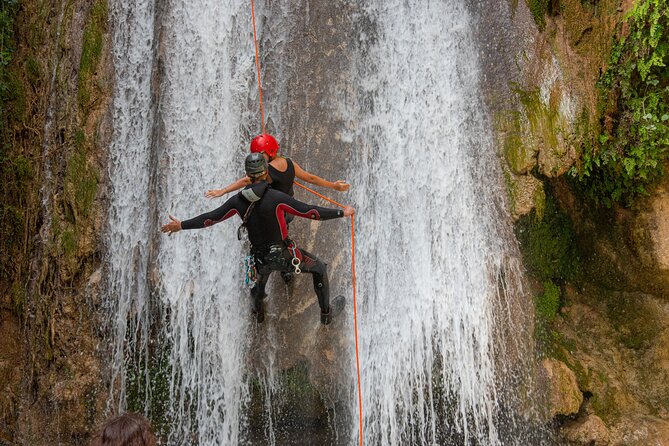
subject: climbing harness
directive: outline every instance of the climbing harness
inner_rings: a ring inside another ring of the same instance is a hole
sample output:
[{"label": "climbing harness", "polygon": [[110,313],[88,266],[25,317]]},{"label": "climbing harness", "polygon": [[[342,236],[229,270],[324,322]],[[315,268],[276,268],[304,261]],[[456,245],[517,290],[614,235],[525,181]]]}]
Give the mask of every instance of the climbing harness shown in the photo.
[{"label": "climbing harness", "polygon": [[257,270],[255,264],[255,255],[249,255],[244,258],[245,272],[245,286],[253,286],[257,279]]},{"label": "climbing harness", "polygon": [[300,274],[301,270],[299,267],[300,263],[301,265],[301,261],[297,256],[295,244],[292,241],[288,243],[288,248],[292,255],[291,264],[293,266],[295,274]]},{"label": "climbing harness", "polygon": [[[357,383],[359,410],[359,445],[363,446],[363,420],[360,366],[357,315],[357,293],[355,263],[355,232],[354,217],[351,215],[351,247],[352,269],[353,304],[354,326],[355,347],[356,359]],[[261,119],[261,123],[262,133],[265,134],[265,120],[262,93],[258,44],[256,26],[254,0],[250,0],[251,6],[255,52],[255,57],[257,74]],[[320,194],[305,186],[295,182],[296,185],[344,209],[344,206]],[[299,259],[297,265],[295,265],[296,256],[294,251],[292,263],[295,268],[295,272],[299,274]]]},{"label": "climbing harness", "polygon": [[242,220],[243,220],[242,224],[238,227],[237,236],[240,241],[244,240],[244,241],[248,240],[247,222],[251,212],[255,205],[257,201],[250,203],[250,204],[245,213]]}]

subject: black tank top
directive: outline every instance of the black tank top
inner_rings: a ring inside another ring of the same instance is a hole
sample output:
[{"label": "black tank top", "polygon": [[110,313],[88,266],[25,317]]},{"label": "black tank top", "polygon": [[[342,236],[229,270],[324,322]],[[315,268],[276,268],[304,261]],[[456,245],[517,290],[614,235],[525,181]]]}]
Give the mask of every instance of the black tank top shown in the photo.
[{"label": "black tank top", "polygon": [[283,172],[276,169],[270,164],[268,165],[269,169],[269,174],[272,180],[271,187],[276,190],[278,190],[292,196],[294,195],[293,184],[295,177],[295,171],[293,163],[289,158],[285,158],[287,162],[287,169]]}]

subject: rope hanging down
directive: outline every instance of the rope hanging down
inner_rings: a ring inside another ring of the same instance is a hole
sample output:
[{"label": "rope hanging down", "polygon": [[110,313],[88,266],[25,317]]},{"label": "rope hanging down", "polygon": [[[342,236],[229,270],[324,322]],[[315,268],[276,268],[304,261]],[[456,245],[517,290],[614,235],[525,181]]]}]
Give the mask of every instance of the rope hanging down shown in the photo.
[{"label": "rope hanging down", "polygon": [[[363,419],[362,404],[361,381],[357,319],[357,293],[355,263],[355,233],[354,218],[352,215],[351,220],[351,244],[352,266],[353,307],[354,317],[354,328],[357,380],[358,399],[359,407],[359,445],[363,446]],[[254,0],[250,0],[251,7],[254,37],[255,55],[261,117],[261,123],[262,133],[265,134],[265,122],[264,109],[262,97],[261,75],[255,16],[255,11]],[[296,185],[327,201],[344,209],[345,206],[330,199],[320,194],[305,186],[295,182]]]},{"label": "rope hanging down", "polygon": [[[363,446],[363,421],[361,383],[358,331],[357,320],[357,289],[355,263],[355,231],[354,216],[351,216],[351,247],[352,269],[353,306],[354,324],[355,349],[356,357],[357,383],[359,410],[359,436],[360,446]],[[317,192],[295,181],[294,184],[329,202],[338,206],[344,209],[345,206],[320,194]]]},{"label": "rope hanging down", "polygon": [[265,124],[264,109],[262,95],[261,80],[261,76],[259,58],[259,54],[257,36],[255,16],[254,0],[251,0],[251,7],[252,15],[253,29],[255,52],[255,57],[257,73],[257,78],[259,95],[259,99],[261,118],[261,124],[262,134],[265,134]]}]

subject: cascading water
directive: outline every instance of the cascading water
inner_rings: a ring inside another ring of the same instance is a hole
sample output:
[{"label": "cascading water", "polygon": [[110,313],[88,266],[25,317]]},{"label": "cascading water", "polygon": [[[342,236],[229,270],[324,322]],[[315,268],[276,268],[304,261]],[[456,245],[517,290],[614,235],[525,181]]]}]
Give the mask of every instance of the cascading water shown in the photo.
[{"label": "cascading water", "polygon": [[[462,1],[354,0],[346,4],[354,14],[351,87],[332,111],[348,128],[328,130],[346,137],[353,147],[352,204],[357,207],[357,250],[365,444],[529,444],[515,425],[517,402],[507,401],[505,387],[516,371],[511,363],[523,364],[522,330],[517,326],[522,300],[510,231],[502,211],[491,130],[479,96],[479,69],[470,31],[472,23]],[[168,213],[186,219],[221,203],[203,199],[203,191],[226,184],[240,176],[245,143],[258,130],[250,10],[248,0],[169,2],[159,10],[152,0],[128,2],[111,1],[116,77],[113,142],[110,151],[110,201],[107,266],[109,282],[110,328],[114,335],[112,392],[116,406],[155,413],[168,422],[160,428],[169,444],[239,444],[249,440],[244,433],[250,374],[258,374],[269,415],[262,437],[275,444],[270,397],[277,393],[274,366],[279,349],[263,350],[267,370],[247,371],[245,357],[250,340],[246,295],[241,286],[240,262],[243,252],[230,222],[202,231],[183,232],[169,238],[157,234]],[[256,2],[261,36],[269,51],[282,51],[288,40],[304,36],[263,24],[263,2]],[[309,110],[292,110],[284,91],[274,93],[274,122],[289,128],[292,113],[308,115]],[[269,68],[278,74],[269,82],[277,90],[287,89],[289,72],[301,70],[274,53]],[[348,445],[357,435],[357,425],[329,437]],[[350,397],[350,419],[355,421],[358,407],[354,392],[343,392]],[[282,14],[296,13],[287,3],[274,2]],[[277,327],[266,321],[266,338],[271,340]],[[336,362],[354,365],[353,353]],[[502,335],[519,329],[518,341]]]},{"label": "cascading water", "polygon": [[[379,2],[359,1],[356,19],[359,43],[354,65],[355,99],[340,104],[350,122],[349,142],[359,150],[354,154],[356,203],[358,207],[358,249],[362,372],[364,403],[364,436],[368,444],[402,445],[407,444],[528,444],[512,421],[519,416],[502,413],[515,405],[499,392],[505,369],[498,364],[499,345],[510,342],[497,336],[504,330],[515,332],[522,344],[524,329],[513,325],[510,309],[522,303],[509,229],[498,202],[505,192],[495,185],[500,181],[490,127],[479,92],[479,71],[467,8],[461,1],[394,0]],[[509,356],[502,361],[521,362],[524,358]],[[516,344],[515,351],[522,353],[523,347]]]},{"label": "cascading water", "polygon": [[149,199],[151,194],[149,184],[153,118],[151,82],[154,58],[153,54],[155,3],[151,0],[134,2],[130,5],[123,2],[110,2],[111,23],[115,26],[113,50],[116,83],[113,110],[114,132],[109,151],[110,181],[110,204],[106,239],[107,251],[106,263],[109,294],[108,322],[114,341],[112,348],[112,394],[119,410],[126,406],[126,376],[127,350],[140,357],[147,352],[149,319],[148,308],[148,282],[149,242],[152,230]]},{"label": "cascading water", "polygon": [[[110,301],[114,303],[110,325],[114,331],[113,390],[120,409],[129,406],[151,413],[161,411],[167,425],[161,427],[170,444],[238,444],[243,423],[239,416],[246,397],[246,382],[242,375],[246,342],[246,302],[242,296],[240,269],[241,247],[232,229],[216,227],[205,232],[182,233],[175,237],[158,239],[159,223],[167,221],[167,211],[183,219],[221,204],[204,198],[204,191],[227,184],[241,175],[241,144],[245,121],[247,98],[253,75],[252,42],[249,38],[250,12],[245,1],[171,2],[158,12],[153,2],[112,2],[117,78],[114,119],[115,135],[110,149],[112,194],[109,217],[108,258]],[[159,91],[152,90],[152,80],[160,83]],[[154,38],[156,28],[161,30],[160,38]],[[162,20],[154,26],[156,16]]]}]

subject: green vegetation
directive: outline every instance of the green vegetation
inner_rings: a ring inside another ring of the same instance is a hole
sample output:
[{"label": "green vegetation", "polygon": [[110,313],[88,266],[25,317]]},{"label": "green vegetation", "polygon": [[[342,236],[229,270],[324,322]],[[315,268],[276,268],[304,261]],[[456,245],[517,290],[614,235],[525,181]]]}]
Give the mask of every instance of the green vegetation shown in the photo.
[{"label": "green vegetation", "polygon": [[80,64],[78,86],[78,98],[80,107],[84,108],[89,105],[91,98],[92,79],[98,67],[102,52],[106,27],[106,22],[108,9],[106,0],[99,0],[93,5],[90,19],[84,31],[82,52]]},{"label": "green vegetation", "polygon": [[560,287],[549,281],[544,282],[544,283],[544,292],[535,298],[535,315],[536,319],[535,332],[535,338],[540,342],[547,345],[558,338],[558,334],[550,328],[557,315],[560,307],[560,302],[561,292]]},{"label": "green vegetation", "polygon": [[92,209],[97,190],[99,180],[97,172],[90,166],[87,160],[87,155],[88,151],[85,145],[85,137],[84,132],[80,130],[75,134],[75,150],[68,163],[65,181],[66,194],[69,206],[73,209],[74,214],[68,218],[71,222],[75,222],[79,218],[88,218]]},{"label": "green vegetation", "polygon": [[555,352],[559,352],[563,341],[552,325],[560,310],[562,294],[560,284],[568,281],[572,282],[578,279],[581,270],[579,253],[575,243],[575,235],[570,218],[559,210],[551,195],[547,192],[543,206],[543,213],[536,209],[532,214],[521,217],[516,224],[515,229],[525,264],[532,275],[543,283],[543,292],[534,298],[536,323],[535,328],[535,338],[547,354],[555,357]]},{"label": "green vegetation", "polygon": [[24,214],[15,202],[6,199],[15,189],[14,184],[19,183],[19,188],[25,181],[26,177],[32,175],[29,163],[22,157],[15,158],[9,155],[11,144],[7,137],[6,130],[8,118],[7,103],[14,99],[13,86],[16,82],[10,74],[9,67],[15,49],[14,28],[14,22],[18,6],[18,0],[0,0],[0,138],[0,178],[2,178],[2,200],[0,200],[0,249],[3,253],[0,260],[0,278],[6,278],[12,274],[7,270],[11,262],[5,257],[9,256],[16,241],[23,238],[25,219]]},{"label": "green vegetation", "polygon": [[133,361],[128,361],[126,372],[127,406],[130,411],[147,414],[158,436],[163,435],[169,431],[170,423],[169,411],[171,407],[170,394],[170,378],[172,371],[169,361],[169,347],[167,343],[158,349],[150,352],[148,358],[144,357],[140,351]]},{"label": "green vegetation", "polygon": [[558,282],[575,279],[579,269],[580,258],[573,242],[575,236],[571,221],[568,216],[559,210],[551,196],[546,194],[543,212],[543,218],[536,212],[521,218],[516,225],[516,235],[520,243],[525,263],[531,272],[540,280],[544,282],[549,281]]},{"label": "green vegetation", "polygon": [[536,302],[536,307],[537,317],[541,320],[551,324],[557,315],[560,305],[560,287],[547,280],[544,284],[544,293],[537,297]]},{"label": "green vegetation", "polygon": [[603,119],[601,133],[584,146],[583,159],[578,174],[591,198],[609,207],[618,202],[630,207],[637,197],[648,194],[649,188],[661,178],[664,172],[664,165],[669,156],[669,0],[640,0],[625,18],[630,31],[618,39],[612,50],[608,68],[599,81]]},{"label": "green vegetation", "polygon": [[550,6],[551,0],[526,0],[529,8],[539,29],[543,31],[545,28],[545,16]]},{"label": "green vegetation", "polygon": [[0,100],[0,114],[4,120],[4,105],[5,94],[8,89],[7,81],[8,75],[8,67],[11,60],[15,48],[14,33],[14,21],[16,13],[18,9],[18,0],[0,0]]}]

